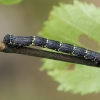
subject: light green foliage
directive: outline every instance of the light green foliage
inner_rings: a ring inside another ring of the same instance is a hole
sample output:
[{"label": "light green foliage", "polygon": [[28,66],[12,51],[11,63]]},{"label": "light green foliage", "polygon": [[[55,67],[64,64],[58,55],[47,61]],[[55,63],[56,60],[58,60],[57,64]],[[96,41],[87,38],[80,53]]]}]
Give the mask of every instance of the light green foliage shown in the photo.
[{"label": "light green foliage", "polygon": [[[45,26],[41,32],[39,34],[44,37],[46,37],[50,39],[58,40],[59,41],[77,45],[79,46],[83,46],[79,43],[79,36],[82,36],[80,35],[85,34],[90,38],[98,42],[99,44],[100,40],[100,8],[96,8],[93,4],[82,3],[75,0],[73,5],[67,4],[60,4],[60,6],[58,7],[53,7],[53,11],[51,11],[49,18],[49,20],[45,22]],[[73,93],[78,93],[85,94],[95,92],[100,92],[100,69],[95,67],[85,66],[76,64],[72,64],[65,62],[57,61],[46,59],[44,59],[44,64],[42,68],[40,69],[45,70],[43,69],[48,70],[48,75],[52,76],[52,78],[60,84],[58,88],[58,90],[63,91],[70,91]]]},{"label": "light green foliage", "polygon": [[8,5],[12,4],[15,4],[21,2],[23,0],[0,0],[0,4],[10,4]]}]

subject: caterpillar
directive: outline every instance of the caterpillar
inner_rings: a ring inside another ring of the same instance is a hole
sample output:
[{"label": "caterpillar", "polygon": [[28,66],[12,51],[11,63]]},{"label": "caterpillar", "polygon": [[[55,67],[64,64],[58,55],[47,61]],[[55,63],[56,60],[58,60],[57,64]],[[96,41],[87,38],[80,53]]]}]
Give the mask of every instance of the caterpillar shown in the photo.
[{"label": "caterpillar", "polygon": [[7,46],[13,47],[17,47],[30,46],[38,46],[43,47],[54,50],[69,54],[73,56],[77,56],[81,58],[88,59],[94,61],[96,64],[100,62],[100,53],[92,51],[93,50],[90,50],[80,47],[70,44],[66,43],[63,43],[58,41],[47,39],[42,37],[34,36],[26,36],[28,37],[20,36],[15,36],[7,34],[4,38],[3,41]]}]

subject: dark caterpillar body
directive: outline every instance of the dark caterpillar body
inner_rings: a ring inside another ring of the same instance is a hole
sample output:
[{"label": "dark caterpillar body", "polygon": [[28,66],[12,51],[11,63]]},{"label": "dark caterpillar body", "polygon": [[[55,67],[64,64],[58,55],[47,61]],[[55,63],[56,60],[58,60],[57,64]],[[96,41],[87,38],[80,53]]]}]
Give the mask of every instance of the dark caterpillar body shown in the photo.
[{"label": "dark caterpillar body", "polygon": [[3,42],[7,45],[13,47],[29,46],[31,45],[34,46],[39,46],[54,50],[70,54],[71,55],[77,56],[80,57],[87,59],[89,59],[93,61],[97,64],[100,63],[100,54],[97,52],[93,52],[95,51],[88,50],[84,48],[69,44],[65,43],[62,43],[54,40],[50,40],[45,38],[40,37],[30,36],[26,37],[20,36],[6,35],[4,38]]}]

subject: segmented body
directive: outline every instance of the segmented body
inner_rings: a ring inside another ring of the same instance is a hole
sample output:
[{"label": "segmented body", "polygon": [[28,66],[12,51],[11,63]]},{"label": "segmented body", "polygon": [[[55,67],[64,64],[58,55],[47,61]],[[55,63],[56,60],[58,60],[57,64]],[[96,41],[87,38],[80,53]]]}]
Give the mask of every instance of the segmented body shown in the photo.
[{"label": "segmented body", "polygon": [[66,53],[72,55],[80,57],[87,59],[89,59],[95,62],[95,63],[99,63],[100,61],[100,54],[97,52],[91,51],[93,50],[88,50],[84,48],[69,44],[60,42],[58,41],[48,39],[41,37],[30,36],[26,37],[21,36],[17,36],[9,35],[9,34],[5,36],[3,42],[7,45],[13,47],[29,46],[31,45],[32,46],[39,46],[54,50]]}]

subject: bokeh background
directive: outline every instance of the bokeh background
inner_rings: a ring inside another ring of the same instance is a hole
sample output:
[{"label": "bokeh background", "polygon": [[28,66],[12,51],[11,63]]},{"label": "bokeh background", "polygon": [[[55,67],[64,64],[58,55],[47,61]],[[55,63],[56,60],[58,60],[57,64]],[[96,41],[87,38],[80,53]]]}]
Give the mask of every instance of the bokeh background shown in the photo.
[{"label": "bokeh background", "polygon": [[[42,72],[39,70],[42,65],[42,62],[40,58],[25,56],[26,55],[10,54],[0,53],[0,100],[90,100],[88,99],[95,100],[95,99],[98,100],[100,99],[100,93],[96,94],[89,94],[82,96],[79,94],[72,94],[69,92],[63,92],[57,91],[57,87],[59,84],[53,81],[52,78],[47,75],[45,70]],[[3,38],[6,34],[18,35],[22,35],[26,36],[31,35],[37,35],[38,32],[41,31],[41,30],[43,26],[43,22],[47,20],[49,15],[49,13],[52,9],[54,5],[59,5],[59,2],[72,4],[73,2],[73,0],[22,0],[24,1],[20,3],[15,5],[0,5],[0,38],[1,42]],[[100,5],[100,1],[98,0],[84,0],[88,3],[92,3],[99,7]],[[83,0],[79,0],[81,1]]]}]

